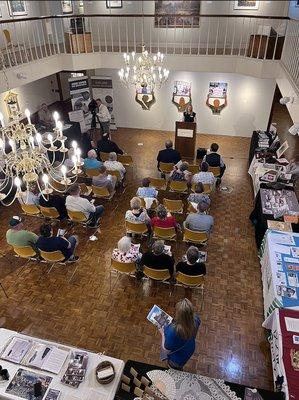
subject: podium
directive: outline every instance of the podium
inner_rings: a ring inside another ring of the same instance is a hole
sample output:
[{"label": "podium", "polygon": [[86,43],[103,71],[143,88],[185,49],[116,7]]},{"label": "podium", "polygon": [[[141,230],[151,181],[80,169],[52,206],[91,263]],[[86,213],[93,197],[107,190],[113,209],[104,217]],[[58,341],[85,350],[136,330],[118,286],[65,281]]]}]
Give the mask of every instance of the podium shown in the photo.
[{"label": "podium", "polygon": [[196,134],[196,123],[192,122],[186,122],[176,121],[175,130],[175,149],[180,152],[182,158],[188,158],[193,160],[195,156]]}]

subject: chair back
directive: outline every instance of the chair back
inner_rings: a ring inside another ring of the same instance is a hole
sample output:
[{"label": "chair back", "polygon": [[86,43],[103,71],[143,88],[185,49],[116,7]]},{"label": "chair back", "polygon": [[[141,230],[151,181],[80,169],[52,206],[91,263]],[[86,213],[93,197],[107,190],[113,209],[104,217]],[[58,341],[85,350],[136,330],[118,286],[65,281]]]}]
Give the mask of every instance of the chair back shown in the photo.
[{"label": "chair back", "polygon": [[207,232],[205,231],[194,231],[187,228],[184,228],[184,235],[183,240],[187,242],[191,242],[197,244],[202,244],[206,242],[207,242],[208,238]]},{"label": "chair back", "polygon": [[184,285],[192,287],[201,286],[205,285],[204,284],[204,275],[200,275],[192,276],[187,275],[180,272],[178,272],[178,273],[176,276],[176,281]]},{"label": "chair back", "polygon": [[132,233],[141,234],[146,233],[148,230],[147,226],[145,223],[137,222],[126,221],[125,220],[126,230]]},{"label": "chair back", "polygon": [[109,159],[109,154],[111,153],[101,152],[100,153],[100,157],[103,162],[106,161],[110,160]]},{"label": "chair back", "polygon": [[159,169],[164,173],[169,173],[173,170],[174,164],[175,163],[168,163],[160,162],[159,165]]},{"label": "chair back", "polygon": [[176,181],[170,180],[170,182],[169,187],[171,191],[173,191],[182,193],[183,192],[187,192],[188,187],[187,186],[187,182],[185,181]]},{"label": "chair back", "polygon": [[71,220],[74,222],[81,222],[79,223],[86,222],[87,220],[87,218],[83,212],[79,211],[72,211],[68,209],[67,208],[67,212],[70,219]]},{"label": "chair back", "polygon": [[220,174],[220,168],[219,166],[215,167],[209,166],[208,171],[213,173],[215,177],[218,177]]},{"label": "chair back", "polygon": [[117,155],[117,160],[123,164],[125,166],[129,166],[133,164],[133,161],[132,156],[128,155]]},{"label": "chair back", "polygon": [[136,270],[136,266],[135,262],[132,262],[128,263],[122,262],[112,259],[111,260],[111,268],[118,271],[118,272],[128,274],[134,273]]},{"label": "chair back", "polygon": [[193,213],[197,213],[197,209],[195,208],[194,207],[190,201],[188,204],[188,212]]},{"label": "chair back", "polygon": [[109,175],[114,176],[116,177],[118,182],[120,182],[122,179],[122,177],[119,170],[107,170],[107,174],[111,174]]},{"label": "chair back", "polygon": [[66,185],[55,181],[56,180],[51,179],[49,183],[52,188],[56,191],[60,193],[62,193],[66,192],[67,188],[67,186]]},{"label": "chair back", "polygon": [[175,200],[163,198],[163,203],[166,208],[169,212],[178,213],[182,213],[183,211],[183,204],[182,200]]},{"label": "chair back", "polygon": [[94,197],[105,198],[107,198],[111,196],[107,187],[100,187],[92,185],[92,190]]},{"label": "chair back", "polygon": [[210,194],[212,191],[211,185],[209,184],[203,184],[204,189],[204,193],[206,194]]},{"label": "chair back", "polygon": [[7,45],[10,45],[11,43],[11,35],[9,30],[8,29],[4,29],[3,32],[6,42]]},{"label": "chair back", "polygon": [[168,228],[163,228],[155,226],[154,227],[153,229],[154,233],[154,237],[167,240],[172,239],[174,239],[176,236],[176,231],[174,227]]},{"label": "chair back", "polygon": [[192,173],[193,174],[197,174],[199,171],[199,166],[195,164],[192,164],[188,166],[188,171]]},{"label": "chair back", "polygon": [[40,214],[40,210],[38,206],[34,204],[22,204],[21,202],[21,207],[24,213],[28,215],[38,215]]},{"label": "chair back", "polygon": [[54,207],[46,207],[40,206],[40,208],[42,215],[46,218],[51,218],[55,219],[59,217],[59,214],[56,208]]},{"label": "chair back", "polygon": [[24,258],[30,258],[36,256],[36,251],[30,246],[13,246],[13,249],[14,251],[19,257]]},{"label": "chair back", "polygon": [[[153,201],[151,205],[150,209],[156,209],[158,205],[158,200],[154,198],[153,197]],[[142,207],[145,209],[147,208],[146,205],[145,199],[140,197],[139,198],[141,202]]]},{"label": "chair back", "polygon": [[91,193],[92,189],[91,189],[89,185],[89,187],[84,183],[80,183],[79,186],[80,186],[80,190],[81,194],[85,196],[89,196]]},{"label": "chair back", "polygon": [[40,254],[42,258],[46,261],[51,262],[57,262],[64,261],[65,259],[65,257],[60,250],[48,252],[40,250]]},{"label": "chair back", "polygon": [[150,187],[153,187],[159,190],[166,190],[167,186],[167,181],[163,178],[149,178],[150,182]]},{"label": "chair back", "polygon": [[160,270],[155,269],[145,266],[143,270],[144,275],[151,279],[159,281],[163,281],[169,279],[171,277],[168,269],[164,269]]},{"label": "chair back", "polygon": [[95,169],[89,168],[91,169],[86,168],[84,171],[85,171],[85,173],[88,177],[92,177],[97,176],[100,174],[99,169]]}]

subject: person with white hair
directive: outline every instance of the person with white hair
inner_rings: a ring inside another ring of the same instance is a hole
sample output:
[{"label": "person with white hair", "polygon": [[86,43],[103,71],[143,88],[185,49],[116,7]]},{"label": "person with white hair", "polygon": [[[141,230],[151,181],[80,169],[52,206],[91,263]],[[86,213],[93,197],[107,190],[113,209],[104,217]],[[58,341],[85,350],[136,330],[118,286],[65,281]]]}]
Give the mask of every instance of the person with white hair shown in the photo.
[{"label": "person with white hair", "polygon": [[130,202],[131,209],[126,211],[125,218],[126,222],[127,221],[138,223],[144,223],[148,224],[150,223],[150,219],[148,215],[146,210],[142,208],[141,198],[137,197],[133,197]]},{"label": "person with white hair", "polygon": [[87,154],[87,158],[84,159],[84,168],[87,169],[98,169],[101,165],[102,167],[102,162],[98,160],[97,159],[97,154],[95,150],[94,149],[90,149]]},{"label": "person with white hair", "polygon": [[131,238],[127,236],[123,236],[118,242],[117,246],[118,247],[113,250],[112,255],[112,259],[118,261],[126,263],[135,262],[142,256],[139,252],[139,250],[140,246],[132,244],[131,239]]},{"label": "person with white hair", "polygon": [[114,152],[110,152],[109,155],[109,160],[105,161],[104,164],[108,171],[119,171],[122,180],[123,180],[126,170],[122,163],[118,161],[117,160],[117,154]]}]

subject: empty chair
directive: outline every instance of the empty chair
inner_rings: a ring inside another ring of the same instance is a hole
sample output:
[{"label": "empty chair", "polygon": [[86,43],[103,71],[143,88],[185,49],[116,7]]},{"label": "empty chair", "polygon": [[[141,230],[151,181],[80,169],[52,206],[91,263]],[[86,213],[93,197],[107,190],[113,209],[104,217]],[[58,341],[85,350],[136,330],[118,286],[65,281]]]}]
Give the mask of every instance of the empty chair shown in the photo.
[{"label": "empty chair", "polygon": [[148,232],[148,228],[146,224],[145,223],[141,223],[133,222],[126,220],[125,223],[127,233],[132,233],[140,235],[143,235],[147,233]]},{"label": "empty chair", "polygon": [[101,152],[100,153],[100,158],[104,163],[104,161],[108,161],[109,159],[109,154],[111,153]]},{"label": "empty chair", "polygon": [[39,216],[40,214],[40,210],[38,206],[34,204],[22,204],[21,202],[21,207],[23,211],[26,215],[35,216]]},{"label": "empty chair", "polygon": [[158,281],[164,281],[170,279],[171,277],[168,269],[163,269],[161,270],[155,269],[145,266],[143,270],[144,275],[149,278]]},{"label": "empty chair", "polygon": [[112,199],[115,193],[115,191],[114,191],[110,193],[107,187],[100,187],[92,185],[92,189],[93,197],[97,198],[101,198],[108,199],[108,200]]},{"label": "empty chair", "polygon": [[47,207],[39,206],[42,214],[45,218],[55,219],[59,219],[59,213],[55,207]]},{"label": "empty chair", "polygon": [[175,192],[183,193],[187,193],[188,192],[188,188],[187,183],[186,181],[175,181],[171,180],[169,184],[169,187],[170,191]]},{"label": "empty chair", "polygon": [[174,163],[168,163],[160,162],[159,164],[159,168],[161,172],[165,174],[169,174],[173,169],[174,165]]},{"label": "empty chair", "polygon": [[150,182],[150,187],[153,187],[158,190],[166,190],[167,186],[167,181],[163,178],[149,178]]},{"label": "empty chair", "polygon": [[85,183],[81,183],[79,184],[80,188],[80,192],[82,195],[87,197],[90,196],[90,195],[92,191],[92,187],[91,186],[87,186]]},{"label": "empty chair", "polygon": [[175,200],[163,198],[163,203],[167,210],[168,211],[171,213],[183,213],[184,204],[183,204],[182,200]]},{"label": "empty chair", "polygon": [[56,191],[60,193],[62,193],[66,192],[66,191],[68,187],[66,185],[56,181],[52,179],[51,179],[49,183],[52,188]]},{"label": "empty chair", "polygon": [[221,173],[220,167],[219,166],[215,167],[209,166],[208,171],[213,173],[215,177],[219,177]]},{"label": "empty chair", "polygon": [[175,227],[166,228],[162,228],[157,226],[154,226],[153,229],[154,236],[152,236],[156,239],[172,240],[176,240],[176,231]]},{"label": "empty chair", "polygon": [[125,154],[124,155],[118,154],[117,156],[117,160],[123,164],[125,166],[130,166],[134,163],[133,162],[132,156]]},{"label": "empty chair", "polygon": [[208,240],[208,236],[207,232],[203,231],[193,231],[185,227],[184,228],[183,241],[188,243],[199,244],[206,244]]}]

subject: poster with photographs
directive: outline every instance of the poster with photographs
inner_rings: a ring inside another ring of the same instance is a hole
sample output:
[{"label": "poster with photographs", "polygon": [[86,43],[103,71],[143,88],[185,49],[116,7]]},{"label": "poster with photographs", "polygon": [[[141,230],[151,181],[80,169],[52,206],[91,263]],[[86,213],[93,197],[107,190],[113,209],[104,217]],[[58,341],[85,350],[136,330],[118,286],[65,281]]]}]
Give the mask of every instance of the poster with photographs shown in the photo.
[{"label": "poster with photographs", "polygon": [[101,98],[102,103],[106,105],[111,116],[110,126],[110,130],[116,130],[117,128],[115,116],[114,111],[114,103],[113,84],[112,77],[92,76],[91,79],[91,84],[93,99]]},{"label": "poster with photographs", "polygon": [[183,81],[175,81],[174,84],[173,92],[172,101],[177,107],[179,112],[184,112],[188,105],[191,104],[191,82]]},{"label": "poster with photographs", "polygon": [[27,15],[26,2],[21,0],[8,0],[7,3],[8,3],[9,13],[12,16],[22,16]]},{"label": "poster with photographs", "polygon": [[89,112],[88,106],[91,100],[91,93],[90,93],[88,77],[83,75],[82,77],[68,78],[69,85],[71,98],[72,107],[73,111],[78,111],[83,110],[84,120],[80,123],[81,131],[84,132],[90,129],[92,116]]},{"label": "poster with photographs", "polygon": [[[10,395],[11,395],[28,400],[36,399],[34,400],[42,400],[52,380],[52,377],[40,374],[19,368],[15,375],[9,384],[5,392]],[[36,396],[35,393],[35,387],[38,383],[40,390],[40,395]]]},{"label": "poster with photographs", "polygon": [[174,0],[176,1],[155,0],[155,27],[164,28],[199,28],[200,1],[197,0],[185,1]]},{"label": "poster with photographs", "polygon": [[259,1],[247,0],[239,0],[234,2],[234,9],[237,10],[257,10],[259,7]]},{"label": "poster with photographs", "polygon": [[72,0],[63,0],[65,1],[61,1],[62,11],[63,14],[72,14],[73,12],[73,5]]},{"label": "poster with photographs", "polygon": [[225,82],[210,82],[209,87],[208,95],[207,96],[206,105],[211,109],[213,114],[216,115],[220,115],[221,111],[226,107],[227,103],[227,88],[228,84]]}]

